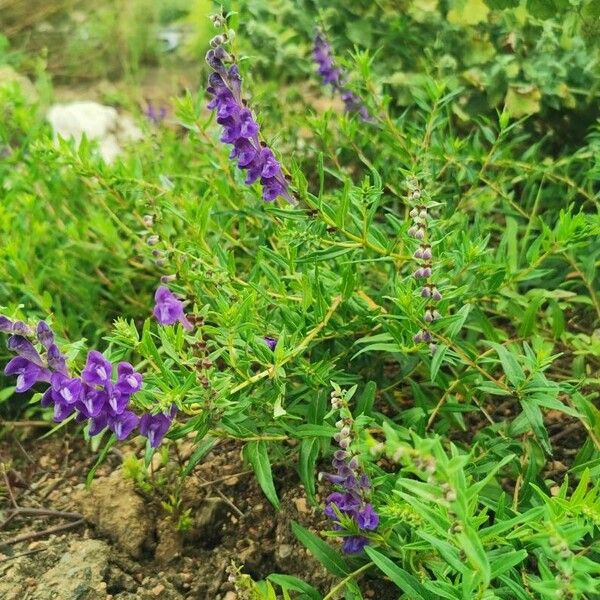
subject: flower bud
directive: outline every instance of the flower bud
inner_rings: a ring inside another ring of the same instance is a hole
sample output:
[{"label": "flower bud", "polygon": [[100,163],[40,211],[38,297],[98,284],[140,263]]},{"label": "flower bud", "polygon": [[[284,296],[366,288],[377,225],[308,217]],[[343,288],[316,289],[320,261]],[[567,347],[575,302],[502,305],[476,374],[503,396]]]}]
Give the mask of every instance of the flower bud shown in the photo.
[{"label": "flower bud", "polygon": [[423,207],[419,210],[418,215],[419,217],[423,219],[427,219],[429,215],[427,209],[424,207]]},{"label": "flower bud", "polygon": [[226,36],[221,34],[219,34],[211,39],[209,43],[210,43],[211,47],[216,48],[220,46],[226,42]]},{"label": "flower bud", "polygon": [[421,291],[421,294],[420,294],[422,298],[431,298],[432,294],[432,291],[430,286],[424,286]]},{"label": "flower bud", "polygon": [[430,323],[434,320],[433,313],[430,309],[427,309],[424,314],[424,321]]},{"label": "flower bud", "polygon": [[158,235],[152,235],[148,237],[146,241],[147,245],[152,246],[156,245],[160,240],[160,239]]},{"label": "flower bud", "polygon": [[172,274],[168,275],[164,275],[160,277],[161,283],[162,283],[166,284],[176,280],[177,279],[177,275],[175,274]]},{"label": "flower bud", "polygon": [[416,343],[420,343],[424,341],[423,338],[423,334],[422,330],[419,330],[419,332],[413,336],[413,341]]},{"label": "flower bud", "polygon": [[439,301],[442,299],[442,295],[441,294],[435,286],[431,289],[431,298],[435,301]]},{"label": "flower bud", "polygon": [[143,216],[143,222],[145,226],[149,228],[153,226],[154,222],[154,218],[152,214],[147,214]]},{"label": "flower bud", "polygon": [[422,249],[422,254],[421,258],[424,260],[431,260],[432,258],[432,254],[431,247],[429,246],[424,246],[426,247],[421,247]]},{"label": "flower bud", "polygon": [[218,13],[216,14],[210,15],[210,19],[213,25],[218,28],[223,26],[226,22],[224,17],[222,14]]},{"label": "flower bud", "polygon": [[339,440],[338,444],[342,449],[346,449],[349,447],[350,443],[350,439],[348,438],[344,438]]},{"label": "flower bud", "polygon": [[433,343],[431,343],[430,342],[429,347],[430,352],[432,355],[436,353],[438,348],[437,344]]},{"label": "flower bud", "polygon": [[419,246],[419,247],[412,256],[416,259],[423,259],[424,257],[423,252],[424,254],[424,250],[423,246]]},{"label": "flower bud", "polygon": [[412,219],[413,218],[417,217],[419,215],[419,211],[415,206],[414,209],[413,207],[409,213],[409,215]]}]

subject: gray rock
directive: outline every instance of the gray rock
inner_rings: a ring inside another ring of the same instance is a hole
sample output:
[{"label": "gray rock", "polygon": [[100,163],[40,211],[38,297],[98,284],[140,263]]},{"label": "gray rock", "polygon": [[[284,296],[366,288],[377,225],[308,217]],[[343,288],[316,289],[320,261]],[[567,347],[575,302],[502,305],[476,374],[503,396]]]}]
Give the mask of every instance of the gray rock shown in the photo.
[{"label": "gray rock", "polygon": [[151,548],[154,529],[154,519],[142,497],[136,493],[133,482],[129,479],[125,479],[121,470],[115,470],[110,476],[98,478],[94,480],[89,490],[82,490],[74,496],[80,511],[86,519],[95,525],[100,532],[114,540],[118,546],[135,558],[139,558],[145,548]]}]

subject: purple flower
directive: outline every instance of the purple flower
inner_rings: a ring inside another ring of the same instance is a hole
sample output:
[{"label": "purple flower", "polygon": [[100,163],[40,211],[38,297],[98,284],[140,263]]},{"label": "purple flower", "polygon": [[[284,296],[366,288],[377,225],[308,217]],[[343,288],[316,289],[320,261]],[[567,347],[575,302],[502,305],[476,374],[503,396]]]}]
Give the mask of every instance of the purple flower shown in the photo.
[{"label": "purple flower", "polygon": [[369,542],[368,538],[361,536],[349,536],[344,538],[342,549],[345,554],[353,554],[357,553],[362,552]]},{"label": "purple flower", "polygon": [[109,402],[109,394],[104,390],[98,390],[86,385],[77,408],[87,418],[97,417]]},{"label": "purple flower", "polygon": [[21,393],[27,391],[36,383],[40,381],[44,381],[48,382],[50,377],[50,372],[46,369],[21,356],[17,356],[9,361],[4,370],[5,375],[16,375],[17,379],[16,392]]},{"label": "purple flower", "polygon": [[146,414],[141,417],[139,424],[139,428],[140,432],[143,436],[147,437],[150,443],[151,447],[155,448],[159,446],[170,426],[174,415],[172,407],[169,416],[163,413],[159,413],[155,415]]},{"label": "purple flower", "polygon": [[54,343],[54,335],[52,331],[45,321],[40,321],[37,326],[36,331],[36,335],[39,342],[48,350]]},{"label": "purple flower", "polygon": [[111,383],[112,371],[113,368],[111,363],[98,351],[93,350],[88,353],[86,365],[81,374],[82,380],[89,385],[105,385]]},{"label": "purple flower", "polygon": [[160,124],[166,116],[168,111],[166,107],[161,105],[157,110],[156,106],[152,102],[148,102],[148,103],[144,112],[149,121],[156,125]]},{"label": "purple flower", "polygon": [[40,366],[43,366],[43,362],[40,355],[31,342],[21,335],[14,335],[8,338],[7,346],[9,350],[30,361]]},{"label": "purple flower", "polygon": [[0,332],[7,333],[13,333],[14,322],[7,317],[3,315],[0,315]]},{"label": "purple flower", "polygon": [[118,376],[115,388],[119,393],[130,396],[141,389],[142,383],[142,376],[136,372],[131,364],[126,362],[120,362],[117,367],[117,372]]},{"label": "purple flower", "polygon": [[121,414],[115,415],[109,415],[107,421],[109,427],[120,441],[124,440],[135,428],[140,420],[138,416],[131,411],[125,410]]},{"label": "purple flower", "polygon": [[264,335],[263,340],[270,349],[272,351],[274,351],[276,347],[277,343],[277,339],[273,337],[269,336],[265,336]]},{"label": "purple flower", "polygon": [[60,373],[53,373],[51,377],[51,381],[52,397],[54,401],[69,405],[74,405],[82,398],[83,390],[83,384],[79,378],[74,378],[72,379]]},{"label": "purple flower", "polygon": [[222,127],[221,142],[234,145],[230,158],[236,160],[238,168],[249,170],[244,183],[251,185],[259,179],[263,189],[262,196],[265,201],[273,201],[280,195],[292,204],[296,204],[295,199],[290,195],[287,182],[283,174],[279,163],[270,149],[262,145],[258,136],[259,126],[250,110],[245,104],[241,95],[241,78],[236,64],[226,67],[223,61],[232,62],[232,58],[221,45],[227,41],[226,36],[217,36],[213,41],[217,46],[206,54],[206,61],[213,70],[208,79],[207,91],[211,98],[207,106],[211,110],[216,111],[217,121]]},{"label": "purple flower", "polygon": [[64,354],[61,353],[58,347],[54,343],[47,349],[47,360],[48,366],[52,371],[61,373],[67,375],[68,373],[66,365],[66,360]]},{"label": "purple flower", "polygon": [[356,516],[356,520],[358,524],[360,529],[367,530],[375,530],[377,527],[379,522],[379,518],[377,514],[374,510],[372,505],[369,503],[364,506],[364,508],[358,512]]},{"label": "purple flower", "polygon": [[153,313],[158,322],[162,325],[171,325],[180,322],[186,330],[190,331],[194,328],[185,315],[184,310],[183,302],[175,297],[173,293],[165,286],[160,286],[155,293],[155,305]]},{"label": "purple flower", "polygon": [[322,78],[324,84],[332,86],[333,90],[339,93],[345,106],[345,111],[349,113],[357,113],[363,121],[372,121],[373,119],[359,97],[350,90],[345,87],[346,82],[341,70],[336,67],[334,62],[332,48],[324,34],[319,31],[314,38],[313,57],[317,65],[317,72]]},{"label": "purple flower", "polygon": [[88,434],[93,437],[103,431],[107,427],[108,423],[108,412],[105,408],[99,412],[98,415],[89,418],[89,423]]}]

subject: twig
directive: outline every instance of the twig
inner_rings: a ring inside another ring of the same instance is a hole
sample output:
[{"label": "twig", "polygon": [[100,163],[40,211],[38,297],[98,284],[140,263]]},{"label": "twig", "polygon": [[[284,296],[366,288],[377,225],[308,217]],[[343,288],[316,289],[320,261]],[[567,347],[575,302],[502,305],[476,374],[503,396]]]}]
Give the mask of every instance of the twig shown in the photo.
[{"label": "twig", "polygon": [[49,548],[46,547],[40,547],[42,548],[38,548],[4,558],[4,559],[0,560],[0,565],[1,565],[7,562],[21,557],[26,556],[40,552],[45,551]]},{"label": "twig", "polygon": [[10,512],[15,515],[23,514],[27,515],[50,516],[60,517],[63,518],[80,519],[85,518],[80,513],[74,512],[60,511],[58,510],[39,508],[18,507],[11,510]]},{"label": "twig", "polygon": [[224,501],[242,518],[246,515],[224,494],[217,488],[214,488],[215,491],[223,501]]},{"label": "twig", "polygon": [[74,528],[84,523],[86,519],[81,519],[76,521],[62,525],[57,526],[38,532],[32,532],[28,534],[24,534],[3,542],[2,543],[6,545],[11,545],[25,541],[42,537],[55,533]]},{"label": "twig", "polygon": [[2,473],[8,494],[12,503],[15,508],[19,508],[17,503],[9,480],[6,471],[4,464],[2,464]]}]

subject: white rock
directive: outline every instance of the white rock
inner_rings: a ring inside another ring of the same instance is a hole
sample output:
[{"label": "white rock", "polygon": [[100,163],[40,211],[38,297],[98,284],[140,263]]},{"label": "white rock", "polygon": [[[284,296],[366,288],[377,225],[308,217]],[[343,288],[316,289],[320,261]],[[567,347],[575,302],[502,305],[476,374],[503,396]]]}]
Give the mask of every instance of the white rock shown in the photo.
[{"label": "white rock", "polygon": [[72,137],[78,144],[84,134],[88,139],[97,141],[100,154],[107,163],[111,163],[120,153],[124,144],[130,141],[136,141],[142,138],[142,132],[134,123],[131,117],[127,115],[120,115],[114,107],[107,106],[91,101],[77,101],[69,103],[52,105],[47,114],[47,118],[53,130],[55,139],[61,137],[67,139]]}]

